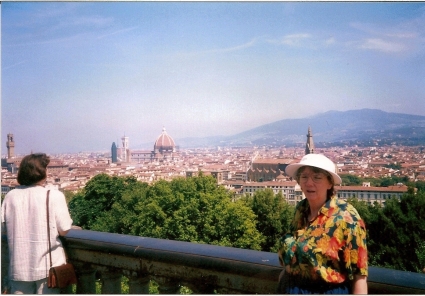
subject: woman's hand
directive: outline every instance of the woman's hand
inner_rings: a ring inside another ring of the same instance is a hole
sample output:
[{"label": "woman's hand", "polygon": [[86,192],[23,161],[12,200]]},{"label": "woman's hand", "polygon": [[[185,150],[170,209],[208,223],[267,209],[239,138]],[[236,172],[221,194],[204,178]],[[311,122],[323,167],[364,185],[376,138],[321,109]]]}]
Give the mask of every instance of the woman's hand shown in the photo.
[{"label": "woman's hand", "polygon": [[58,231],[60,236],[64,236],[70,231],[68,230],[66,231]]}]

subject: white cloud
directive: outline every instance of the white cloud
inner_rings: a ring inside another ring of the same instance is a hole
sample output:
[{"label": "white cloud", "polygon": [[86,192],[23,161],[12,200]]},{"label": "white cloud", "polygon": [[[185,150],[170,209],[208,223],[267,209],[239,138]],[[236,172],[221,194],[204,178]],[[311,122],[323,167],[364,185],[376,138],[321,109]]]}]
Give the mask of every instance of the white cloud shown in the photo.
[{"label": "white cloud", "polygon": [[388,33],[385,35],[392,38],[405,39],[412,39],[418,37],[418,34],[417,34],[413,32],[397,32],[393,33]]},{"label": "white cloud", "polygon": [[386,41],[382,39],[378,38],[369,38],[365,40],[364,41],[360,46],[361,49],[370,49],[379,51],[384,52],[393,53],[397,53],[402,52],[407,50],[407,47],[403,44],[396,42]]},{"label": "white cloud", "polygon": [[311,38],[311,35],[306,33],[302,33],[298,34],[293,34],[284,36],[282,40],[281,39],[281,44],[285,44],[291,46],[296,46],[298,45],[304,40]]},{"label": "white cloud", "polygon": [[279,39],[268,39],[267,42],[273,44],[285,45],[293,47],[302,47],[314,50],[335,45],[337,44],[337,39],[334,37],[314,36],[313,34],[305,33],[300,33],[298,34],[289,34]]},{"label": "white cloud", "polygon": [[237,51],[242,49],[249,48],[255,45],[257,40],[257,38],[255,38],[250,41],[244,44],[239,45],[232,47],[220,49],[213,50],[213,51],[220,52],[224,52]]},{"label": "white cloud", "polygon": [[255,46],[258,42],[258,38],[253,38],[252,40],[243,44],[237,45],[231,47],[219,48],[215,48],[208,50],[196,52],[190,52],[186,54],[190,56],[192,55],[218,53],[233,52],[241,50]]},{"label": "white cloud", "polygon": [[351,27],[363,33],[362,41],[356,42],[349,42],[349,44],[358,44],[358,48],[371,50],[388,53],[413,53],[421,50],[424,38],[424,20],[421,18],[415,18],[413,19],[391,25],[387,24],[385,25],[377,23],[360,23],[356,22],[350,23]]}]

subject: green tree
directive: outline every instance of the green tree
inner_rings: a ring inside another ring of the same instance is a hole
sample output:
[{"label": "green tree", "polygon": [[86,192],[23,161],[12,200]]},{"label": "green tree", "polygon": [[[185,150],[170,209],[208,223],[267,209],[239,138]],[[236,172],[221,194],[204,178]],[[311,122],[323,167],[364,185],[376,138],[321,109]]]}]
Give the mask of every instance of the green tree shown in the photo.
[{"label": "green tree", "polygon": [[69,203],[74,197],[75,195],[76,194],[70,191],[66,191],[66,190],[62,193],[64,193],[67,204],[69,204]]},{"label": "green tree", "polygon": [[347,199],[347,202],[354,206],[362,219],[363,219],[366,225],[368,225],[371,221],[372,217],[371,216],[370,208],[367,202],[362,200],[360,200],[355,197],[351,197]]},{"label": "green tree", "polygon": [[365,221],[368,235],[368,242],[369,264],[375,266],[380,266],[390,268],[415,272],[423,269],[423,247],[425,228],[425,194],[421,192],[416,195],[412,193],[405,194],[400,200],[394,197],[387,201],[385,207],[378,205],[369,205],[367,210],[363,204],[351,201]]},{"label": "green tree", "polygon": [[232,203],[230,194],[223,186],[217,186],[216,180],[210,176],[201,176],[190,178],[177,178],[170,182],[162,180],[150,185],[138,182],[134,179],[101,175],[94,178],[87,184],[86,189],[76,195],[70,203],[70,209],[73,219],[86,229],[168,239],[228,246],[260,250],[264,238],[256,228],[256,222],[255,215],[251,209],[242,203]]},{"label": "green tree", "polygon": [[379,181],[378,186],[383,187],[393,186],[394,185],[400,183],[406,184],[409,182],[409,178],[406,176],[401,177],[395,176],[390,176],[392,177],[388,177],[380,178]]},{"label": "green tree", "polygon": [[266,251],[277,252],[278,248],[278,241],[282,234],[287,231],[293,218],[294,208],[287,203],[281,192],[275,195],[272,189],[268,188],[264,190],[256,191],[252,198],[248,195],[241,200],[250,207],[256,215],[257,221],[258,221],[257,226],[258,231],[265,236],[265,240],[261,245],[261,250]]},{"label": "green tree", "polygon": [[417,271],[418,272],[425,272],[425,241],[421,241],[418,246],[415,252],[418,258],[418,263],[419,267]]},{"label": "green tree", "polygon": [[256,249],[260,249],[260,243],[263,238],[255,227],[255,215],[248,207],[231,202],[231,194],[221,186],[217,186],[216,181],[212,176],[200,176],[191,178],[177,178],[170,182],[161,181],[156,183],[150,188],[146,202],[149,210],[145,210],[137,221],[140,231],[134,235],[151,236],[162,238],[220,245]]},{"label": "green tree", "polygon": [[418,192],[420,191],[425,192],[425,181],[416,181],[418,182],[414,183],[414,188],[415,186],[418,190]]},{"label": "green tree", "polygon": [[99,214],[97,218],[91,223],[91,229],[94,230],[101,231],[124,234],[132,234],[138,217],[143,210],[143,206],[142,202],[146,197],[146,193],[148,189],[148,184],[140,182],[133,182],[126,190],[122,191],[121,195],[112,205],[109,211]]},{"label": "green tree", "polygon": [[341,174],[342,184],[345,186],[354,186],[361,185],[362,183],[362,179],[359,177],[354,175],[348,174]]},{"label": "green tree", "polygon": [[69,203],[69,209],[75,225],[81,226],[84,229],[91,229],[92,223],[107,212],[111,210],[113,204],[120,199],[124,191],[128,190],[139,183],[135,177],[112,177],[106,174],[99,174],[92,178],[86,185],[84,189],[76,194]]}]

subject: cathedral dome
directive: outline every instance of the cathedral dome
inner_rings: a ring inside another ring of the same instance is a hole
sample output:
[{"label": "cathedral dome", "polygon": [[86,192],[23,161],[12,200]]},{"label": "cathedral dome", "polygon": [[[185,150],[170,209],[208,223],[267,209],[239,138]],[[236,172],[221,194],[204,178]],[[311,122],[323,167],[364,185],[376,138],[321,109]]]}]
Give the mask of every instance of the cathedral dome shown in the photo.
[{"label": "cathedral dome", "polygon": [[158,137],[155,143],[154,148],[155,151],[163,152],[164,151],[174,151],[175,147],[175,143],[173,139],[168,135],[164,127],[161,134],[159,137]]}]

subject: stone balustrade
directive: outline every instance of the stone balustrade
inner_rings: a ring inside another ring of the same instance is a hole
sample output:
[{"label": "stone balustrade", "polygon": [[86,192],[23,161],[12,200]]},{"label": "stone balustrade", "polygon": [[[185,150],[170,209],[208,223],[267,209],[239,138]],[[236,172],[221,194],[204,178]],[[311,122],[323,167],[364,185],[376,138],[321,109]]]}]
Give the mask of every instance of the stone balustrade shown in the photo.
[{"label": "stone balustrade", "polygon": [[[181,286],[187,287],[197,294],[275,294],[277,290],[278,278],[282,269],[279,265],[277,255],[273,253],[210,245],[133,236],[83,230],[76,230],[72,229],[63,240],[67,248],[69,260],[73,263],[77,271],[78,281],[76,289],[77,294],[96,294],[96,282],[100,280],[102,294],[120,294],[123,276],[128,278],[129,294],[149,294],[149,281],[154,280],[158,285],[158,291],[162,294],[178,294]],[[375,267],[370,267],[369,271],[368,284],[370,294],[425,294],[425,274],[407,272]],[[71,293],[70,288],[65,292]]]},{"label": "stone balustrade", "polygon": [[[210,245],[107,233],[83,230],[71,230],[64,239],[68,252],[69,259],[75,264],[79,279],[77,286],[77,293],[91,294],[95,292],[95,282],[100,277],[102,294],[121,294],[121,280],[123,276],[128,278],[129,288],[129,294],[149,294],[149,283],[151,279],[157,283],[159,292],[165,294],[173,294],[178,293],[181,286],[189,287],[195,294],[223,293],[228,294],[275,294],[277,290],[278,278],[282,269],[279,265],[277,255],[273,253]],[[368,280],[369,294],[425,294],[425,274],[407,272],[375,267],[370,267]]]}]

